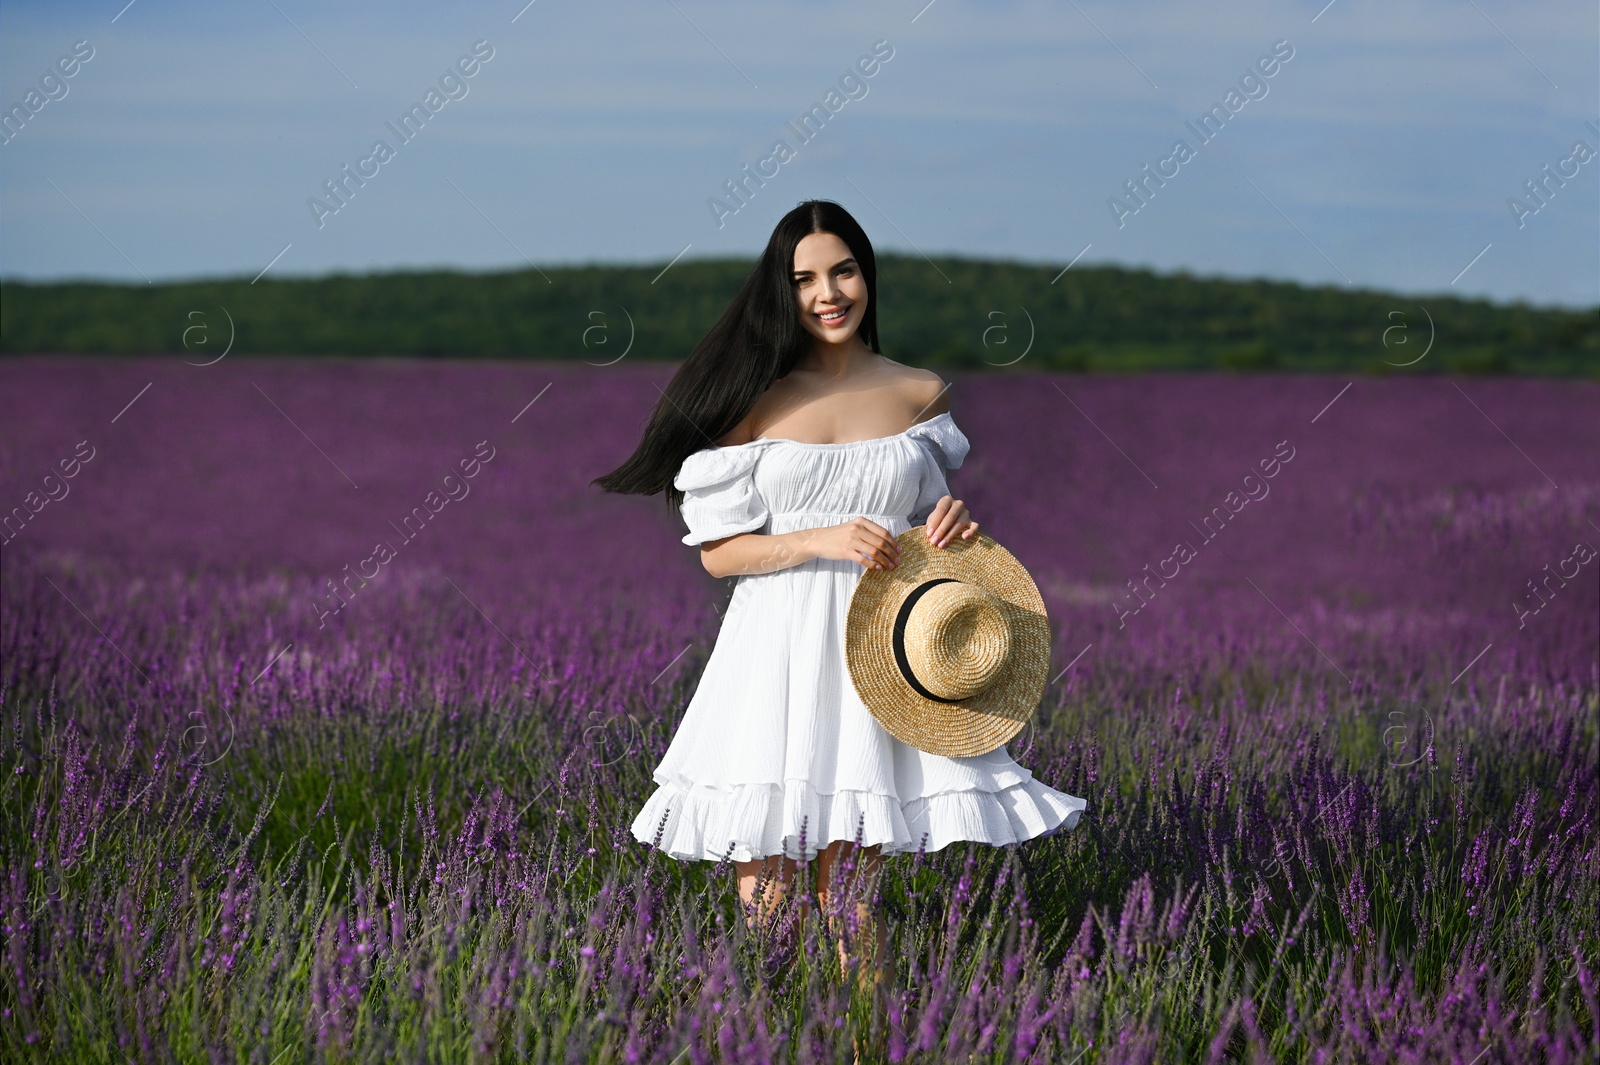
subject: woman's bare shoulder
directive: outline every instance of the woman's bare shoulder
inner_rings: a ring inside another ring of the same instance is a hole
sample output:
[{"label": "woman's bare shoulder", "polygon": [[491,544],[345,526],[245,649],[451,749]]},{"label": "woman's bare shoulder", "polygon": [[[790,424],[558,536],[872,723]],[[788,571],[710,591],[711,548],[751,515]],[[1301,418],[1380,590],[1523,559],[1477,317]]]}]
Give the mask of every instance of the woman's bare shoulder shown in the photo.
[{"label": "woman's bare shoulder", "polygon": [[931,385],[935,388],[942,387],[945,383],[936,371],[900,363],[885,356],[880,356],[882,366],[897,379],[908,384],[921,384],[925,386]]},{"label": "woman's bare shoulder", "polygon": [[885,362],[895,375],[896,389],[916,411],[918,422],[948,411],[948,394],[949,384],[936,372],[923,368],[908,366],[885,359]]},{"label": "woman's bare shoulder", "polygon": [[720,446],[735,446],[749,442],[757,437],[759,428],[763,428],[780,419],[783,414],[803,405],[808,394],[801,371],[792,371],[790,375],[776,380],[758,396],[743,418],[722,438],[716,442]]},{"label": "woman's bare shoulder", "polygon": [[757,427],[765,425],[779,409],[787,403],[794,382],[786,378],[775,382],[759,395],[741,420],[726,434],[716,442],[718,446],[737,446],[751,441],[757,434]]},{"label": "woman's bare shoulder", "polygon": [[748,414],[725,435],[714,442],[718,447],[737,446],[749,442],[753,437],[753,419],[752,414]]}]

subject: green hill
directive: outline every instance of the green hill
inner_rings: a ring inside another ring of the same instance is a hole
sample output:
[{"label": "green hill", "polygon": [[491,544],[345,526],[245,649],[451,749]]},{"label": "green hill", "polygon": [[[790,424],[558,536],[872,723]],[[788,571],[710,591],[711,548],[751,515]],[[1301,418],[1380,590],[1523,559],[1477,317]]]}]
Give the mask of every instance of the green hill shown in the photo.
[{"label": "green hill", "polygon": [[[880,329],[885,354],[900,361],[937,368],[1104,371],[1195,370],[1425,372],[1455,371],[1591,377],[1600,375],[1600,313],[1436,296],[1418,297],[1262,280],[1231,280],[1108,267],[1059,268],[1006,261],[885,255],[879,259]],[[704,260],[662,266],[573,266],[494,273],[436,271],[273,279],[220,279],[160,284],[0,282],[0,353],[183,354],[195,360],[220,354],[233,321],[235,353],[614,360],[627,348],[629,359],[680,360],[727,304],[753,259]]]}]

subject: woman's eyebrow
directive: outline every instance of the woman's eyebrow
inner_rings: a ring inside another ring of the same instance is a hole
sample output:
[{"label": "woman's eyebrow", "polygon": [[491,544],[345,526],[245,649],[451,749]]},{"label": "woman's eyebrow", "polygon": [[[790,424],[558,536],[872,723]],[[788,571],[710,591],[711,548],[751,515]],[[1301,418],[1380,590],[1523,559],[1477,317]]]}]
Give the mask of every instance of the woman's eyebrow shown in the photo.
[{"label": "woman's eyebrow", "polygon": [[[835,270],[842,266],[849,264],[855,264],[856,260],[852,257],[848,257],[829,267],[830,271]],[[805,270],[796,270],[793,275],[795,277],[810,276],[813,271]]]}]

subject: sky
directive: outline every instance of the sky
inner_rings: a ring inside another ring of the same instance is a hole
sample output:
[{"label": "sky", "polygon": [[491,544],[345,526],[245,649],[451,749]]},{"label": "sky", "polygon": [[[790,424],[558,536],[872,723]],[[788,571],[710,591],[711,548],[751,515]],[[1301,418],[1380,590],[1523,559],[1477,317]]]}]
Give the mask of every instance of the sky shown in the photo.
[{"label": "sky", "polygon": [[[1110,264],[1219,276],[1580,307],[1600,303],[1600,24],[1597,5],[1534,0],[1058,3],[736,3],[707,0],[515,0],[481,3],[110,0],[6,0],[0,14],[0,256],[0,277],[139,282],[437,268],[496,270],[590,262],[648,264],[759,253],[779,216],[807,197],[835,199],[857,216],[879,252],[1009,258],[1052,268]],[[822,110],[803,139],[795,130],[813,106]]]}]

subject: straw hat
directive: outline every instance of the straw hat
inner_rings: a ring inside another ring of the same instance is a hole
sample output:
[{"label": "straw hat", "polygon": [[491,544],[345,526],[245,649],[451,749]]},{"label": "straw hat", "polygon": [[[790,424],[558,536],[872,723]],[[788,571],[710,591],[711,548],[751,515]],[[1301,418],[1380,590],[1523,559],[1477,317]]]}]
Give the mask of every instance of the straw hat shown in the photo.
[{"label": "straw hat", "polygon": [[891,735],[928,753],[952,757],[984,754],[1002,746],[1020,731],[1040,701],[1046,681],[1052,640],[1044,602],[1031,576],[1016,558],[983,532],[970,540],[954,538],[943,548],[934,546],[920,526],[899,535],[899,559],[896,568],[866,570],[854,589],[847,616],[845,652],[852,681],[864,705]]}]

